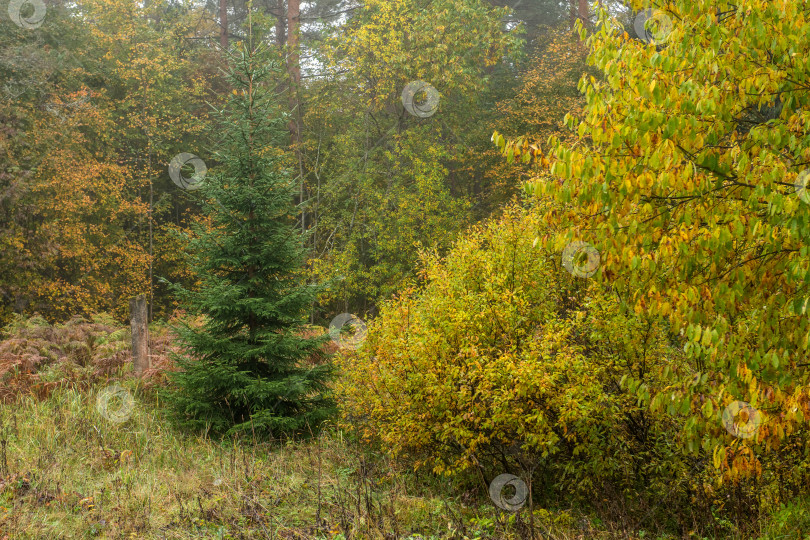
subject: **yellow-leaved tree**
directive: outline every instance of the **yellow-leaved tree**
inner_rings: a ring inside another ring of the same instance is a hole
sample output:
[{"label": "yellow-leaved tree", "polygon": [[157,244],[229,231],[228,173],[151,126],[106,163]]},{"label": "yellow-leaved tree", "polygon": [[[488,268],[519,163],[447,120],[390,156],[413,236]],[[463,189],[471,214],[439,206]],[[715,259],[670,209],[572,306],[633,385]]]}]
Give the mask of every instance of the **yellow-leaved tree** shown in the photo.
[{"label": "yellow-leaved tree", "polygon": [[782,502],[807,489],[807,420],[810,410],[808,346],[810,330],[807,311],[810,279],[810,199],[806,186],[810,173],[810,61],[810,4],[788,0],[746,0],[729,5],[701,0],[635,1],[631,3],[639,13],[642,39],[633,38],[602,11],[599,28],[588,38],[590,62],[602,75],[582,78],[580,86],[588,102],[582,115],[569,117],[568,125],[579,137],[572,143],[552,137],[544,148],[531,148],[493,136],[506,155],[534,158],[554,179],[538,179],[529,190],[572,204],[545,217],[552,226],[567,225],[557,246],[580,234],[601,252],[601,268],[593,279],[624,293],[637,312],[660,318],[685,337],[684,351],[696,374],[668,372],[669,385],[656,391],[634,374],[625,378],[622,385],[653,411],[671,414],[677,422],[686,452],[715,466],[720,481],[756,488],[751,508],[764,501]]}]

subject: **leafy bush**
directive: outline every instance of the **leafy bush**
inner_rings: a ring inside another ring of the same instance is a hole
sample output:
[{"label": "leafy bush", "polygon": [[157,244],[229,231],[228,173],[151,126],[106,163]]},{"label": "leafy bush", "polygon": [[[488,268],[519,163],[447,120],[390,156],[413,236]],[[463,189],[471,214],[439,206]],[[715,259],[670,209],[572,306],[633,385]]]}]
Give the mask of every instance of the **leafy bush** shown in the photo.
[{"label": "leafy bush", "polygon": [[[664,385],[668,373],[688,370],[663,321],[640,316],[629,311],[613,292],[587,279],[573,276],[562,268],[558,247],[546,242],[553,234],[539,217],[550,208],[524,210],[513,206],[500,220],[472,229],[443,260],[431,255],[424,255],[424,286],[407,291],[382,309],[379,317],[370,325],[366,342],[354,353],[344,353],[339,363],[344,375],[339,389],[346,419],[355,423],[364,439],[376,440],[395,454],[415,457],[414,465],[447,474],[478,467],[485,473],[532,472],[547,485],[582,494],[604,493],[608,489],[631,504],[647,491],[652,498],[671,489],[672,478],[688,478],[686,459],[673,449],[675,426],[670,416],[651,417],[645,409],[644,394]],[[631,388],[621,385],[622,378],[630,374],[644,383]]]}]

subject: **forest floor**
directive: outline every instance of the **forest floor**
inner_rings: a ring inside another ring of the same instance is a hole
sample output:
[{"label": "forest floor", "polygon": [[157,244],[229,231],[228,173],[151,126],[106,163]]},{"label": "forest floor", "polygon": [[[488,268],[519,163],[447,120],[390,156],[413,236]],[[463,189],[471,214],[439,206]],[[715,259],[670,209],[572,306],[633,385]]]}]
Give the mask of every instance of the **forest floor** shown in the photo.
[{"label": "forest floor", "polygon": [[[120,423],[109,422],[97,409],[97,391],[58,389],[42,400],[31,397],[0,407],[0,530],[5,538],[267,538],[290,539],[521,538],[522,525],[513,514],[494,507],[483,488],[460,493],[439,477],[402,470],[397,463],[351,441],[342,431],[327,428],[320,436],[306,440],[269,443],[250,441],[218,441],[178,432],[163,421],[153,398],[138,391],[135,379],[121,384],[135,396],[130,418]],[[591,521],[570,511],[534,509],[535,525],[545,538],[626,538],[597,529]]]},{"label": "forest floor", "polygon": [[[125,329],[106,320],[78,321],[52,327],[40,320],[16,325],[0,342],[0,539],[109,538],[151,538],[388,539],[532,539],[528,531],[529,508],[513,513],[495,507],[482,480],[439,477],[427,472],[419,473],[356,440],[352,433],[330,423],[315,437],[287,441],[217,440],[179,430],[166,420],[156,391],[172,341],[165,329],[155,328],[153,350],[156,367],[140,379],[132,376]],[[608,523],[569,507],[544,508],[533,507],[534,538],[561,539],[673,538],[642,530],[629,534],[619,518]],[[792,538],[780,534],[766,538]]]}]

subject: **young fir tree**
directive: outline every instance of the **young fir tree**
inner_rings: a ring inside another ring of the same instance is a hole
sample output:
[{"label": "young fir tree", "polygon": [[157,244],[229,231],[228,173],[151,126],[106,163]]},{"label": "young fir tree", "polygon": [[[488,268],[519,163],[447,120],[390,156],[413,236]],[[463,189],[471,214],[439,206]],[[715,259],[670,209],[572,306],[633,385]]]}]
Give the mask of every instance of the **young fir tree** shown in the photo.
[{"label": "young fir tree", "polygon": [[190,264],[199,285],[195,290],[172,286],[190,313],[205,315],[202,328],[185,324],[177,328],[187,355],[175,358],[180,370],[170,375],[175,387],[166,395],[179,420],[186,425],[225,435],[245,431],[275,435],[309,430],[331,414],[334,406],[324,387],[331,371],[329,364],[303,368],[302,361],[318,353],[326,337],[302,337],[302,329],[318,288],[303,282],[304,247],[302,235],[295,226],[294,179],[282,162],[284,153],[279,149],[285,127],[285,116],[276,104],[275,86],[278,67],[268,59],[265,47],[242,46],[230,52],[228,76],[233,88],[226,107],[218,113],[219,146],[215,156],[218,164],[199,186],[204,212],[211,222],[207,228],[199,227],[190,243]]}]

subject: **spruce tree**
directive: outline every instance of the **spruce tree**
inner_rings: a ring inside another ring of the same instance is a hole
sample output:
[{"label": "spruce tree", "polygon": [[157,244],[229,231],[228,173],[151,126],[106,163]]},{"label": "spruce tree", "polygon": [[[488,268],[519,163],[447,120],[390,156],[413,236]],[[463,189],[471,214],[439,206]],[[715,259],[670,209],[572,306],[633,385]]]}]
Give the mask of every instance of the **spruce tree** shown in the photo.
[{"label": "spruce tree", "polygon": [[202,327],[182,323],[177,329],[185,354],[174,358],[180,370],[170,375],[173,385],[166,396],[177,417],[184,425],[226,435],[246,431],[274,435],[308,431],[332,413],[334,407],[325,387],[331,372],[329,363],[309,368],[301,363],[318,352],[326,337],[304,337],[302,330],[318,289],[304,282],[303,269],[305,254],[303,238],[295,224],[294,177],[284,163],[282,144],[287,115],[280,110],[275,89],[282,73],[264,46],[240,45],[229,52],[228,80],[233,87],[226,106],[216,114],[220,141],[215,153],[216,165],[194,193],[199,195],[209,225],[197,227],[189,245],[190,266],[199,286],[193,290],[171,285],[190,315],[205,315]]}]

